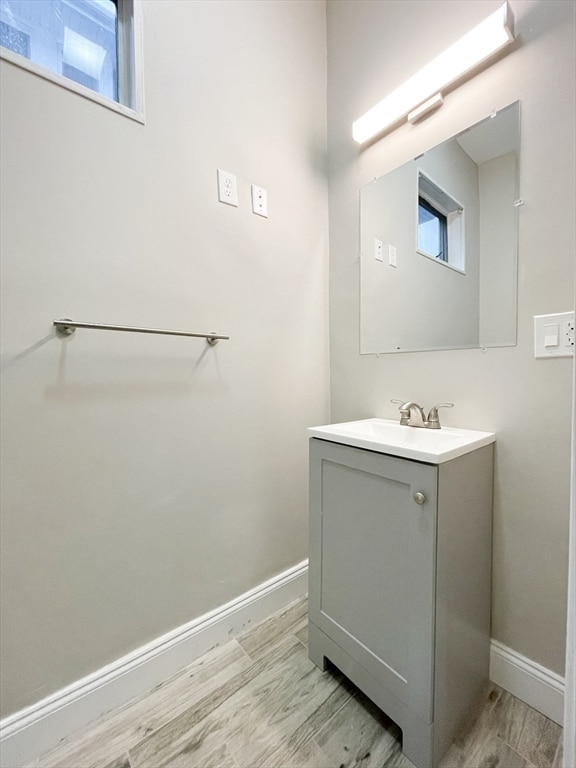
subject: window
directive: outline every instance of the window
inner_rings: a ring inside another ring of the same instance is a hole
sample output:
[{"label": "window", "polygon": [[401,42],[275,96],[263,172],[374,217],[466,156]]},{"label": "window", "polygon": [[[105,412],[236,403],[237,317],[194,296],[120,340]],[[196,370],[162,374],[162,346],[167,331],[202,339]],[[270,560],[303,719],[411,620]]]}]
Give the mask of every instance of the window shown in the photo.
[{"label": "window", "polygon": [[20,31],[3,21],[0,21],[0,44],[16,53],[30,59],[30,36]]},{"label": "window", "polygon": [[447,233],[447,219],[445,215],[424,198],[419,195],[418,204],[418,250],[428,255],[443,261],[448,261]]},{"label": "window", "polygon": [[463,272],[465,267],[464,209],[458,202],[421,172],[418,172],[418,200],[417,251],[421,254],[453,268]]},{"label": "window", "polygon": [[0,39],[2,57],[103,103],[112,102],[122,111],[125,106],[130,110],[139,111],[135,87],[135,65],[134,0],[0,0]]}]

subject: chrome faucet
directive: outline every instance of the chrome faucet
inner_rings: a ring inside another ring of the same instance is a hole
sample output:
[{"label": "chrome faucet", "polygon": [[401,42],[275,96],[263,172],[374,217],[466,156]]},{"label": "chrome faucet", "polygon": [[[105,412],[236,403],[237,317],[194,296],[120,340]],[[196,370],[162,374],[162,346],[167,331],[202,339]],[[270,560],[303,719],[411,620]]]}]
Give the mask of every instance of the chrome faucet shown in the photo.
[{"label": "chrome faucet", "polygon": [[[400,405],[399,409],[401,416],[400,421],[400,425],[433,429],[441,429],[438,413],[438,409],[442,407],[453,407],[454,404],[450,403],[438,404],[431,408],[427,418],[422,408],[418,403],[411,401],[391,400],[391,402]],[[413,421],[413,411],[418,416]]]},{"label": "chrome faucet", "polygon": [[[425,421],[426,421],[424,412],[421,406],[415,402],[411,401],[392,400],[391,402],[396,403],[400,405],[399,410],[401,415],[400,422],[401,425],[410,426],[416,426],[420,427],[425,426]],[[412,421],[412,410],[417,413],[419,418],[416,423]]]}]

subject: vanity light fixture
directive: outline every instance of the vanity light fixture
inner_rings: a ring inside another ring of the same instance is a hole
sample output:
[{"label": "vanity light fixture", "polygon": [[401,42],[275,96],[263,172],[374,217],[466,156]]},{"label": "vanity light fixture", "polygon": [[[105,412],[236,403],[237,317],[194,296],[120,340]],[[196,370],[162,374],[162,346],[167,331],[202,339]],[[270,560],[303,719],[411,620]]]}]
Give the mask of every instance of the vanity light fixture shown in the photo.
[{"label": "vanity light fixture", "polygon": [[501,7],[433,60],[359,119],[353,123],[353,139],[361,144],[366,142],[407,116],[410,122],[416,122],[443,103],[442,90],[453,84],[514,40],[513,27],[513,17],[507,1]]}]

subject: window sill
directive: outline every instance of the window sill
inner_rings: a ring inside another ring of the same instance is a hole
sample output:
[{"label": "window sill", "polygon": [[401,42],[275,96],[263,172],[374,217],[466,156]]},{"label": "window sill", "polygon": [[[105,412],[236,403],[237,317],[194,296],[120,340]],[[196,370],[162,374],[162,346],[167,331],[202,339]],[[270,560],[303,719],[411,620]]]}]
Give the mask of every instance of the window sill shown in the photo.
[{"label": "window sill", "polygon": [[452,270],[462,275],[466,275],[466,271],[448,262],[444,261],[421,250],[417,249],[417,253],[429,259],[435,263]]},{"label": "window sill", "polygon": [[0,58],[29,72],[77,94],[123,116],[145,125],[144,111],[135,110],[101,95],[96,92],[65,77],[49,70],[6,48],[0,46]]}]

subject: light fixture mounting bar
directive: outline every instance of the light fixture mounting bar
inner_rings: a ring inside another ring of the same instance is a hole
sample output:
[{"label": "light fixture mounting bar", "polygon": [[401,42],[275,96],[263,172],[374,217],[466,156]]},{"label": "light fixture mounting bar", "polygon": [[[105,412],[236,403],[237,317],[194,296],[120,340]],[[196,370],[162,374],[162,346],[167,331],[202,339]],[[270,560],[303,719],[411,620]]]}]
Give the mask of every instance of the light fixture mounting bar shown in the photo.
[{"label": "light fixture mounting bar", "polygon": [[513,17],[509,6],[506,1],[502,6],[432,61],[360,118],[353,123],[353,139],[359,143],[364,143],[404,118],[415,108],[453,84],[514,40],[513,27]]},{"label": "light fixture mounting bar", "polygon": [[408,113],[407,118],[408,122],[414,124],[428,115],[433,111],[441,106],[444,101],[442,93],[437,93]]}]

